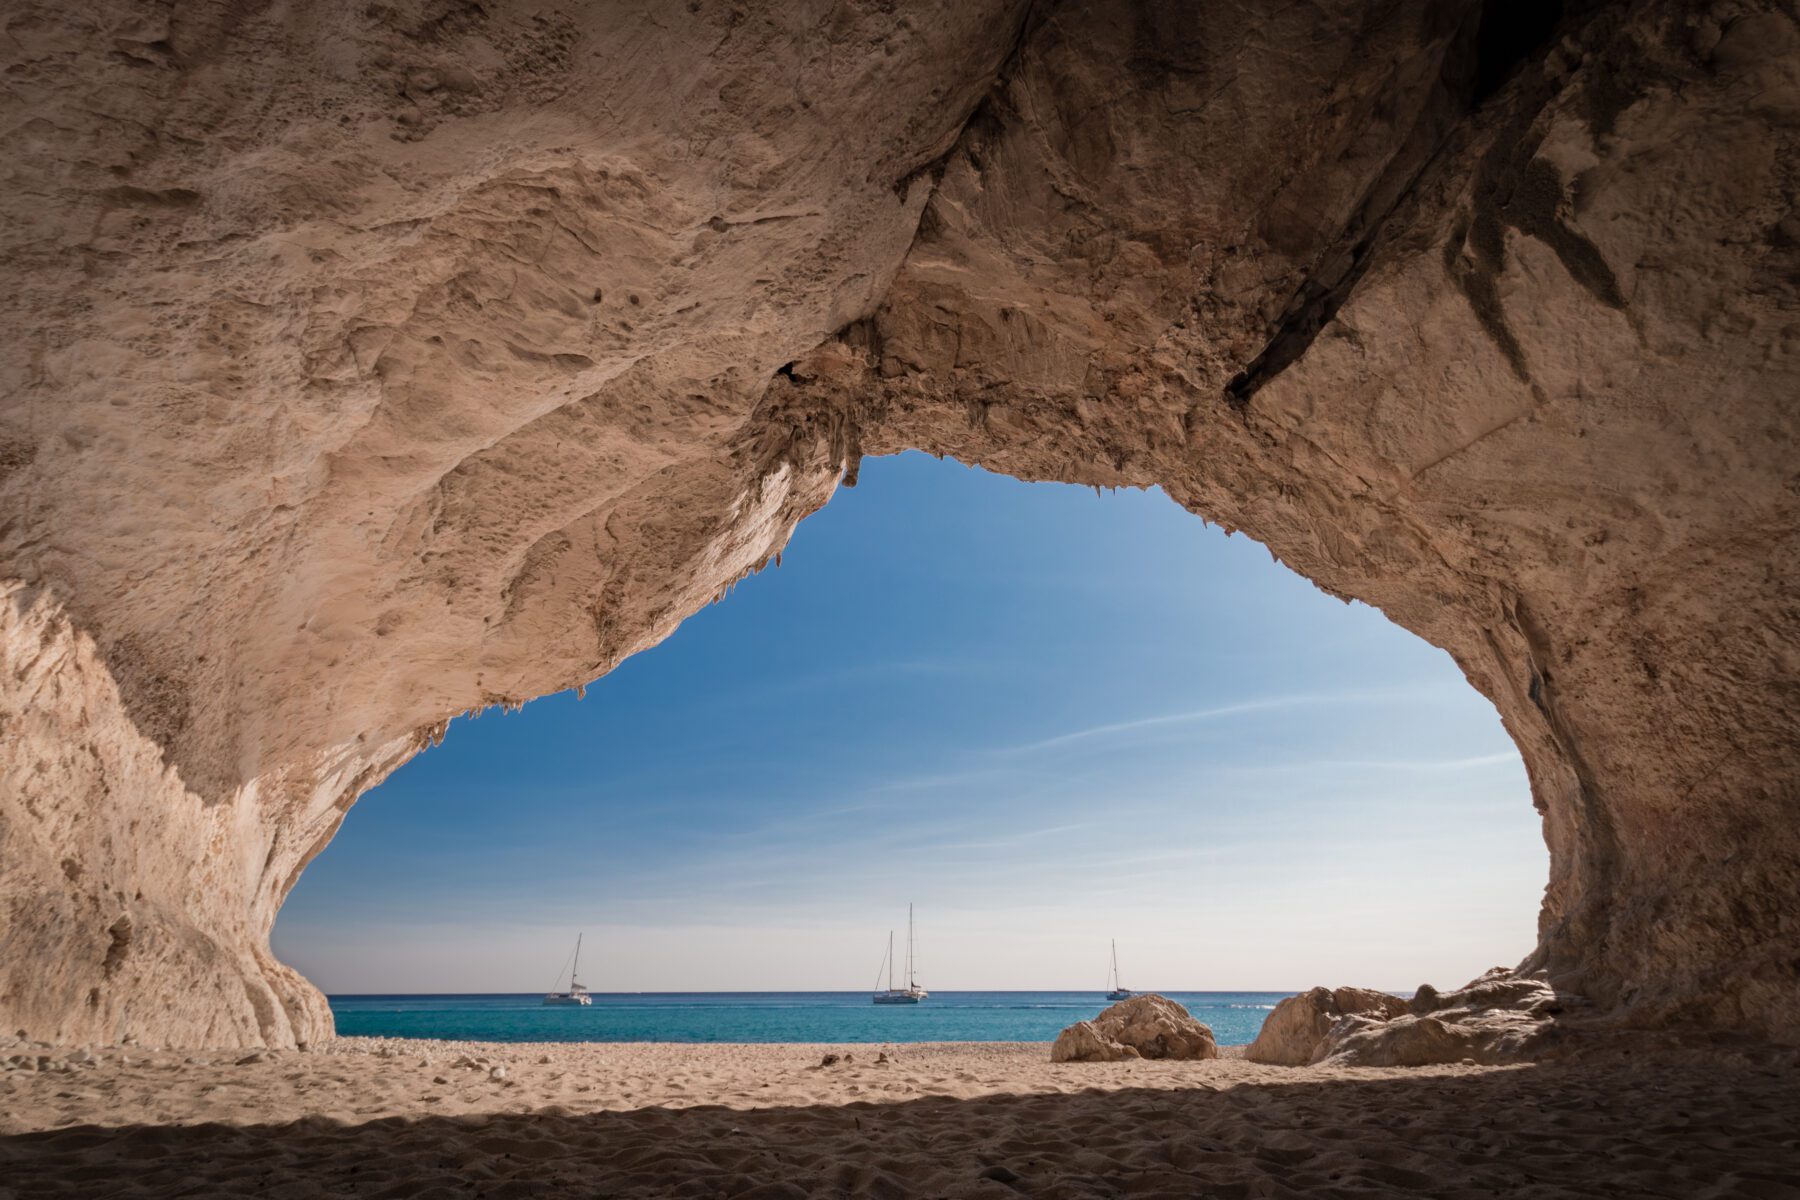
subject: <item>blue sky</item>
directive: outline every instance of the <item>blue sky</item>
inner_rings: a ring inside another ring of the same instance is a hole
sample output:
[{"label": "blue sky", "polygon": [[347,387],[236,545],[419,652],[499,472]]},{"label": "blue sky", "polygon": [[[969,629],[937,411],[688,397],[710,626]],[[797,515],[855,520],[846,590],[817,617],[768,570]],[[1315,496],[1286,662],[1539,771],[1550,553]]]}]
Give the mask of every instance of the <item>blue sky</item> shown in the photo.
[{"label": "blue sky", "polygon": [[548,988],[577,931],[586,931],[583,981],[605,991],[859,989],[871,986],[889,931],[918,903],[920,982],[933,989],[1097,987],[1115,936],[1127,986],[1173,990],[1452,985],[1530,950],[1547,861],[1522,766],[1491,705],[1468,686],[1449,658],[1361,604],[1344,605],[1281,566],[1257,543],[1210,528],[1160,494],[1032,485],[914,454],[865,462],[861,482],[801,525],[783,560],[590,688],[452,724],[448,737],[363,799],[296,888],[275,929],[276,952],[328,991],[530,991]]}]

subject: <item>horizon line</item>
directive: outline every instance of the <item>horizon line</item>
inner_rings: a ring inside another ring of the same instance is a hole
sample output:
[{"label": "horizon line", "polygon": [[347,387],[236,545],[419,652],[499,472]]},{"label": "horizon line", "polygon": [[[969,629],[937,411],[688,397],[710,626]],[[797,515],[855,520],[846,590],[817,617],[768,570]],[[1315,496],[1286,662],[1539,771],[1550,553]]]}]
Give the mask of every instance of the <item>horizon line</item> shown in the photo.
[{"label": "horizon line", "polygon": [[[587,990],[589,996],[671,996],[694,995],[716,996],[789,995],[867,995],[880,989],[854,988],[804,988],[800,989],[761,989],[605,991]],[[538,990],[523,991],[323,992],[328,1000],[396,997],[540,996],[548,993]],[[1178,993],[1194,995],[1293,995],[1307,992],[1310,988],[1198,988],[1177,987],[1133,989],[1133,996]],[[1013,995],[1105,993],[1108,989],[1101,987],[1079,988],[936,988],[932,995],[971,994],[1009,994]],[[1417,989],[1371,989],[1398,995],[1409,994]]]}]

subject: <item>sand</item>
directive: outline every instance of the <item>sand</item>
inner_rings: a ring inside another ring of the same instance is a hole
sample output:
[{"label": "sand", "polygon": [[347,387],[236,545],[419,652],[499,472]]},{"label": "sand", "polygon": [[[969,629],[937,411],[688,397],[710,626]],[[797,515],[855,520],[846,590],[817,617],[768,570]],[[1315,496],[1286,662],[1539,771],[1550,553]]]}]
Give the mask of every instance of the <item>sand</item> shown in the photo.
[{"label": "sand", "polygon": [[0,1059],[20,1050],[47,1056],[52,1069],[0,1073],[0,1198],[201,1196],[520,1197],[1035,1197],[1530,1196],[1800,1197],[1800,1076],[1790,1064],[1705,1054],[1514,1066],[1401,1069],[1261,1067],[1230,1055],[1218,1061],[1051,1065],[1045,1044],[815,1045],[529,1045],[342,1039],[310,1052],[198,1053],[110,1047],[72,1064],[70,1051],[0,1046]]}]

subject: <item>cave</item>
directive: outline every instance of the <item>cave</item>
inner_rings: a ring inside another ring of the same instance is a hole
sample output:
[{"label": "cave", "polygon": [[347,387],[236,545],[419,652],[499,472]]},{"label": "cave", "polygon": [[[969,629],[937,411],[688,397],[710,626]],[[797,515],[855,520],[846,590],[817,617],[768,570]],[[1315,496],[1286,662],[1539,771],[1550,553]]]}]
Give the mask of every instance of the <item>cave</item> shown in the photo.
[{"label": "cave", "polygon": [[663,7],[431,0],[279,6],[26,1],[6,15],[5,388],[0,434],[0,1027],[51,1040],[288,1047],[331,1035],[323,997],[267,948],[280,902],[361,793],[442,734],[451,717],[590,683],[779,554],[798,521],[855,480],[861,457],[918,449],[1025,479],[1162,489],[1197,516],[1248,533],[1331,594],[1364,601],[1451,655],[1519,745],[1552,859],[1536,950],[1519,966],[1623,1028],[1680,1028],[1793,1043],[1800,992],[1800,832],[1796,825],[1800,363],[1800,32],[1789,8],[1752,0],[1503,6],[1409,0],[1322,5],[693,3]]}]

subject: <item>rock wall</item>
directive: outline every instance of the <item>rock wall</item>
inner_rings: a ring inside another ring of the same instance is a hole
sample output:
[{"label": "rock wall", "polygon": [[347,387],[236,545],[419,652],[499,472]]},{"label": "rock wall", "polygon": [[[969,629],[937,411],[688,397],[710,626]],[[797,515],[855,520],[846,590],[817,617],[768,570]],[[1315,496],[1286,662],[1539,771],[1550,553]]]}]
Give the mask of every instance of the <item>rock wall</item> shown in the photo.
[{"label": "rock wall", "polygon": [[348,757],[310,771],[276,771],[218,800],[194,794],[124,710],[116,684],[90,638],[77,631],[44,589],[0,587],[0,651],[7,669],[0,681],[0,794],[7,798],[0,829],[0,912],[5,916],[4,1025],[62,1041],[117,1043],[129,1037],[153,1044],[305,1044],[331,1035],[331,1013],[317,990],[270,954],[267,940],[280,905],[308,859],[331,837],[353,799],[420,748],[411,738],[377,749],[369,766]]},{"label": "rock wall", "polygon": [[590,682],[768,560],[865,454],[919,447],[1027,478],[1166,489],[1195,513],[1246,531],[1333,593],[1365,600],[1452,653],[1521,745],[1553,858],[1539,949],[1527,966],[1635,1021],[1686,1021],[1800,1038],[1800,831],[1796,831],[1797,519],[1800,36],[1787,6],[1750,0],[1551,8],[1389,0],[1335,5],[686,3],[25,3],[9,10],[7,50],[0,428],[0,577],[8,581],[0,750],[0,1024],[40,1036],[281,1043],[317,1037],[328,1019],[315,992],[268,956],[267,931],[283,895],[357,795],[462,712]]}]

